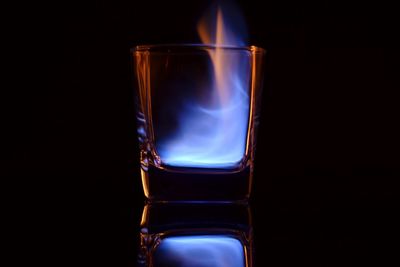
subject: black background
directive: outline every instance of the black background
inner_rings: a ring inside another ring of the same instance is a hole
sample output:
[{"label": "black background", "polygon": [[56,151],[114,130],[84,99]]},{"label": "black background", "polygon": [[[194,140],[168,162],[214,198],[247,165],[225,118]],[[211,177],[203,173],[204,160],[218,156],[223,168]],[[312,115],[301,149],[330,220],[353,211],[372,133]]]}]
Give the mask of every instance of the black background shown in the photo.
[{"label": "black background", "polygon": [[[317,1],[283,1],[253,1],[237,1],[248,23],[250,43],[267,49],[265,81],[261,124],[258,141],[254,190],[251,201],[254,219],[256,247],[256,266],[356,266],[373,261],[382,264],[395,252],[390,244],[396,211],[394,200],[396,192],[395,180],[399,178],[399,85],[398,72],[399,52],[395,40],[398,33],[395,8],[382,2]],[[48,52],[42,72],[45,78],[41,85],[27,96],[34,97],[26,100],[33,108],[28,111],[29,131],[18,145],[18,155],[23,157],[14,168],[14,175],[29,175],[47,192],[42,195],[45,213],[51,217],[44,225],[51,233],[56,264],[69,262],[88,265],[134,266],[137,255],[139,223],[144,201],[139,174],[139,163],[135,127],[134,90],[129,49],[138,43],[197,43],[196,22],[208,5],[208,1],[125,1],[95,1],[76,4],[64,3],[47,13],[62,24],[54,26],[51,19],[43,21],[42,25],[52,40],[43,42],[40,52]]]}]

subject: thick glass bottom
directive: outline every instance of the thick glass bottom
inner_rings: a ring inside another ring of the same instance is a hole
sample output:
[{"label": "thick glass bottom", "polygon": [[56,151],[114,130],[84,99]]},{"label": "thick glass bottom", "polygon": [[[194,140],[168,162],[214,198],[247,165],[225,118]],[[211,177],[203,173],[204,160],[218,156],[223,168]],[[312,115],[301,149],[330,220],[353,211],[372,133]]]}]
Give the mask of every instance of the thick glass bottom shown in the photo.
[{"label": "thick glass bottom", "polygon": [[209,173],[183,172],[166,170],[160,169],[150,165],[146,171],[142,169],[142,183],[146,197],[151,201],[172,202],[176,201],[189,202],[234,202],[247,201],[250,195],[251,183],[251,167],[249,166],[240,171],[229,173],[225,172],[221,173]]}]

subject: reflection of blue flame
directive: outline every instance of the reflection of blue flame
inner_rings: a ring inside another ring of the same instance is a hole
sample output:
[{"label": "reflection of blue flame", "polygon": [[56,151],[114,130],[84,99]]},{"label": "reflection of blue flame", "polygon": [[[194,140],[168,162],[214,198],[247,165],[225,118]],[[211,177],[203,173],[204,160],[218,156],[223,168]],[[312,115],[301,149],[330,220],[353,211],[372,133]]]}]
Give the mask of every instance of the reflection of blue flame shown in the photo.
[{"label": "reflection of blue flame", "polygon": [[192,267],[245,267],[246,264],[243,246],[240,241],[232,237],[217,235],[204,235],[200,236],[188,236],[168,237],[162,240],[158,246],[153,256],[154,258],[155,266],[169,266]]},{"label": "reflection of blue flame", "polygon": [[250,101],[249,96],[250,72],[250,53],[245,50],[234,50],[220,47],[223,45],[242,45],[241,39],[234,35],[234,31],[227,29],[222,18],[222,14],[219,10],[213,29],[208,29],[211,24],[200,22],[199,27],[199,34],[204,43],[214,43],[216,47],[207,51],[210,58],[210,67],[214,75],[212,81],[207,85],[212,91],[210,99],[204,104],[204,99],[191,103],[191,107],[181,111],[183,116],[179,120],[177,132],[173,137],[159,144],[157,148],[162,162],[167,165],[182,167],[195,167],[228,168],[235,167],[244,158],[245,153]]}]

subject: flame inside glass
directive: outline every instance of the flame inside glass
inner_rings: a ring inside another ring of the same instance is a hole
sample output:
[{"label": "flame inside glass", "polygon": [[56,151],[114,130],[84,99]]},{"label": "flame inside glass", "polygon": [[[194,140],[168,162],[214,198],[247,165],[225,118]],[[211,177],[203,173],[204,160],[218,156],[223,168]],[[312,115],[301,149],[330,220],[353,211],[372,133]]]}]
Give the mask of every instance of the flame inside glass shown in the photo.
[{"label": "flame inside glass", "polygon": [[197,267],[245,267],[246,264],[243,244],[238,240],[232,237],[221,235],[200,235],[198,236],[182,236],[168,237],[162,240],[154,252],[154,262],[156,267],[168,266]]},{"label": "flame inside glass", "polygon": [[199,34],[204,44],[213,44],[207,49],[208,57],[209,80],[199,81],[203,88],[203,93],[190,98],[182,107],[176,125],[176,130],[170,135],[161,139],[156,146],[158,154],[162,162],[167,165],[177,167],[214,168],[231,168],[236,166],[245,158],[250,106],[250,75],[251,71],[250,54],[247,50],[236,50],[232,47],[242,46],[243,42],[235,33],[227,28],[222,17],[222,13],[219,9],[214,23],[204,20],[200,21],[198,26]]}]

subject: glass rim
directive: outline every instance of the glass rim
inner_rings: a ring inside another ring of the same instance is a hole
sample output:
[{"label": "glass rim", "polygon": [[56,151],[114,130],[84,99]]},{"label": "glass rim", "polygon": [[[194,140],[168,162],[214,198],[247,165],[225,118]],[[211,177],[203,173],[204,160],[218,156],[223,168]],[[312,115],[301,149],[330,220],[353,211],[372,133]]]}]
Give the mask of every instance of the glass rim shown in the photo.
[{"label": "glass rim", "polygon": [[131,48],[131,52],[155,51],[158,51],[168,49],[176,49],[181,48],[186,49],[190,48],[201,49],[213,49],[236,50],[242,50],[251,52],[262,53],[266,53],[266,49],[254,45],[248,46],[225,45],[206,44],[186,43],[183,43],[179,44],[154,44],[136,45],[135,47]]}]

